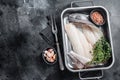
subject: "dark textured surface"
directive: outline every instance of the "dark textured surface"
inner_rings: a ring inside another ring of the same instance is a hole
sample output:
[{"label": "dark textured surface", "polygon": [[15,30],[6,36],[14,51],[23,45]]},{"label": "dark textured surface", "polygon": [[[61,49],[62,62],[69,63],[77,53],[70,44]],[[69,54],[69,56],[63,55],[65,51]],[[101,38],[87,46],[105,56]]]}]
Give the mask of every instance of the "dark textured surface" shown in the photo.
[{"label": "dark textured surface", "polygon": [[[42,50],[46,49],[45,48],[51,46],[46,43],[46,42],[39,34],[41,31],[47,27],[47,20],[46,16],[47,16],[53,13],[55,8],[57,8],[57,10],[56,14],[58,27],[61,27],[60,22],[60,12],[64,9],[68,7],[69,7],[71,1],[74,1],[72,0],[35,0],[34,4],[33,4],[32,0],[26,0],[26,2],[30,1],[28,5],[23,5],[23,0],[0,0],[0,80],[79,80],[78,75],[78,73],[72,73],[66,70],[62,72],[62,71],[59,70],[59,66],[58,63],[53,66],[49,66],[44,63],[41,56]],[[120,2],[119,0],[93,0],[95,5],[100,5],[106,7],[109,11],[111,15],[110,18],[111,25],[112,31],[113,44],[114,46],[115,58],[116,60],[114,65],[111,69],[107,70],[104,71],[104,76],[101,80],[119,80],[120,78],[120,58],[119,60],[120,45],[119,40],[120,42],[120,35],[119,37],[120,31],[120,26],[119,28],[120,22],[120,10],[119,6]],[[30,7],[34,7],[35,8],[30,8]]]}]

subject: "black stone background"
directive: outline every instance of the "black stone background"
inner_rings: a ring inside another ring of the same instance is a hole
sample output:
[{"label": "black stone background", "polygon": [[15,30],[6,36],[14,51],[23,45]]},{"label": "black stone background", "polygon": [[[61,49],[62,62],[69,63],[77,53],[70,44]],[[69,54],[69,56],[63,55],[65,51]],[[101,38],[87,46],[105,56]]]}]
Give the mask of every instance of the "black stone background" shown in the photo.
[{"label": "black stone background", "polygon": [[[46,42],[39,34],[41,31],[47,27],[47,21],[48,23],[46,16],[50,15],[50,14],[54,13],[54,9],[57,8],[56,17],[57,21],[58,29],[60,29],[61,25],[60,24],[60,14],[62,10],[68,7],[70,7],[70,2],[76,0],[35,0],[34,5],[35,3],[35,5],[34,9],[32,9],[28,10],[29,14],[23,14],[26,13],[27,9],[22,9],[23,5],[23,0],[0,0],[0,80],[79,80],[78,75],[77,73],[73,73],[69,72],[66,68],[64,71],[60,71],[58,63],[52,66],[48,66],[48,65],[44,63],[41,57],[42,50],[46,49],[45,48],[51,46],[46,43]],[[114,46],[115,58],[116,60],[114,65],[111,69],[107,70],[104,71],[104,77],[100,80],[119,80],[120,78],[120,65],[119,60],[120,62],[119,55],[120,49],[120,44],[119,42],[120,38],[119,33],[120,35],[120,26],[119,28],[120,22],[120,10],[119,6],[120,2],[119,0],[93,0],[94,4],[103,6],[107,8],[111,14],[110,19],[112,31],[113,45]],[[59,30],[60,44],[60,46],[62,46],[60,30]],[[81,1],[85,1],[83,0],[78,0]],[[28,1],[30,0],[25,0]],[[31,5],[32,7],[32,2]],[[62,52],[62,47],[61,49]]]}]

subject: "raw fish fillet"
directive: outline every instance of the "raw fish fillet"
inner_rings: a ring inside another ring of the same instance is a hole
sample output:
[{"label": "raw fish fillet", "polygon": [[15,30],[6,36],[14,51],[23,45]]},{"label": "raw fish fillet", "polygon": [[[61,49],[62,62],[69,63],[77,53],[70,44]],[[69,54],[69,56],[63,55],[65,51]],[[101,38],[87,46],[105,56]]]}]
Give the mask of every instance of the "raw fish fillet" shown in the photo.
[{"label": "raw fish fillet", "polygon": [[77,61],[81,62],[84,66],[87,62],[91,61],[91,60],[78,54],[73,51],[70,51],[69,55],[72,56],[77,59]]},{"label": "raw fish fillet", "polygon": [[83,48],[84,48],[84,52],[85,56],[83,57],[89,58],[91,60],[93,58],[92,53],[92,49],[93,49],[92,45],[88,42],[85,36],[82,31],[77,28],[77,31],[79,35],[79,39],[81,43]]},{"label": "raw fish fillet", "polygon": [[90,45],[86,39],[84,34],[76,27],[74,27],[76,26],[71,23],[69,23],[65,25],[65,29],[71,43],[73,48],[74,52],[80,55],[81,56],[86,57],[88,59],[90,60],[88,61],[92,60],[93,56],[92,57],[92,53],[90,53],[92,50],[92,46],[90,46]]},{"label": "raw fish fillet", "polygon": [[81,28],[82,30],[82,31],[90,44],[93,46],[103,35],[102,31],[100,29],[93,25],[88,24],[90,25],[88,25],[84,23],[78,22],[80,23],[74,23],[75,26]]},{"label": "raw fish fillet", "polygon": [[[69,54],[68,52],[68,57],[69,57],[71,61],[69,61],[69,66],[73,68],[80,68],[80,69],[84,67],[84,64],[74,56],[74,52],[72,51],[71,50]],[[75,54],[77,54],[76,52]],[[73,54],[72,55],[72,53],[73,53]],[[85,59],[85,61],[86,61],[86,60]]]},{"label": "raw fish fillet", "polygon": [[77,31],[77,28],[71,23],[69,23],[65,25],[65,29],[70,41],[75,52],[81,55],[81,56],[85,56],[84,52],[85,53],[83,46],[82,48],[82,46],[81,41],[79,37],[80,37]]}]

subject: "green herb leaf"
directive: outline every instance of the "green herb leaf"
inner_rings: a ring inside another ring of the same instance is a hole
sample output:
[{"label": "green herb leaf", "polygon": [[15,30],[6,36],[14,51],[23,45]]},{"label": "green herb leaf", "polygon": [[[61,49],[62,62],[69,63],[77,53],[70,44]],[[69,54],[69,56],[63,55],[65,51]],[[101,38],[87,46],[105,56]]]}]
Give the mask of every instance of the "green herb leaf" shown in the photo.
[{"label": "green herb leaf", "polygon": [[106,62],[111,56],[111,49],[110,45],[103,36],[102,38],[101,36],[101,39],[97,41],[95,45],[94,44],[93,53],[93,58],[91,62],[89,63],[93,64],[97,64]]}]

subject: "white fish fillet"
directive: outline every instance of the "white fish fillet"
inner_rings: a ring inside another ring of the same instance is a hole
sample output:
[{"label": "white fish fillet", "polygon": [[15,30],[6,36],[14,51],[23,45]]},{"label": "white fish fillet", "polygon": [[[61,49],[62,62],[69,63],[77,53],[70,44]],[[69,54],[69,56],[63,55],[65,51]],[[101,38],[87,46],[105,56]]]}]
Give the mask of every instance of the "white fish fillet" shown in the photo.
[{"label": "white fish fillet", "polygon": [[79,39],[81,43],[83,48],[84,48],[84,52],[85,56],[84,57],[91,59],[93,58],[92,53],[89,52],[92,52],[92,48],[93,48],[89,42],[87,40],[85,36],[81,30],[77,29],[77,31],[79,35]]},{"label": "white fish fillet", "polygon": [[70,53],[69,54],[74,57],[84,65],[88,62],[92,60],[90,59],[89,59],[76,53],[74,51],[70,51]]},{"label": "white fish fillet", "polygon": [[83,32],[85,35],[88,41],[91,45],[94,45],[96,42],[96,38],[94,34],[92,33],[94,32],[83,30]]},{"label": "white fish fillet", "polygon": [[[85,65],[80,60],[76,58],[76,56],[74,56],[74,53],[77,54],[78,54],[72,51],[70,51],[70,53],[68,53],[68,55],[71,60],[71,62],[69,62],[69,66],[74,68],[80,68],[80,69],[83,68]],[[72,53],[73,53],[73,54]],[[86,61],[86,60],[85,61]]]},{"label": "white fish fillet", "polygon": [[90,45],[86,39],[84,35],[79,29],[75,27],[76,26],[71,23],[68,24],[66,24],[65,29],[69,38],[70,41],[72,45],[73,49],[75,52],[75,53],[79,54],[79,55],[87,58],[91,60],[92,60],[93,56],[92,57],[92,53],[89,52],[92,51],[92,46],[90,46]]},{"label": "white fish fillet", "polygon": [[103,35],[102,31],[91,23],[91,26],[90,24],[88,25],[81,23],[75,23],[76,27],[77,27],[81,28],[89,43],[93,46]]},{"label": "white fish fillet", "polygon": [[80,37],[77,31],[77,28],[71,23],[69,23],[65,25],[65,29],[70,41],[75,52],[81,55],[81,56],[85,56],[84,52],[85,54],[84,49],[85,48],[83,48],[79,37]]},{"label": "white fish fillet", "polygon": [[[92,28],[95,26],[90,25],[87,27],[91,27],[91,31],[90,29],[89,33],[87,33],[88,31],[83,32],[85,33],[87,34],[85,34],[88,40],[91,41],[92,46],[93,45],[103,36],[102,31],[98,28],[97,30],[97,26],[95,31],[94,29],[96,28]],[[94,38],[94,42],[93,40],[92,42],[93,38],[90,38],[93,34]],[[91,34],[91,35],[88,34],[92,33]]]}]

